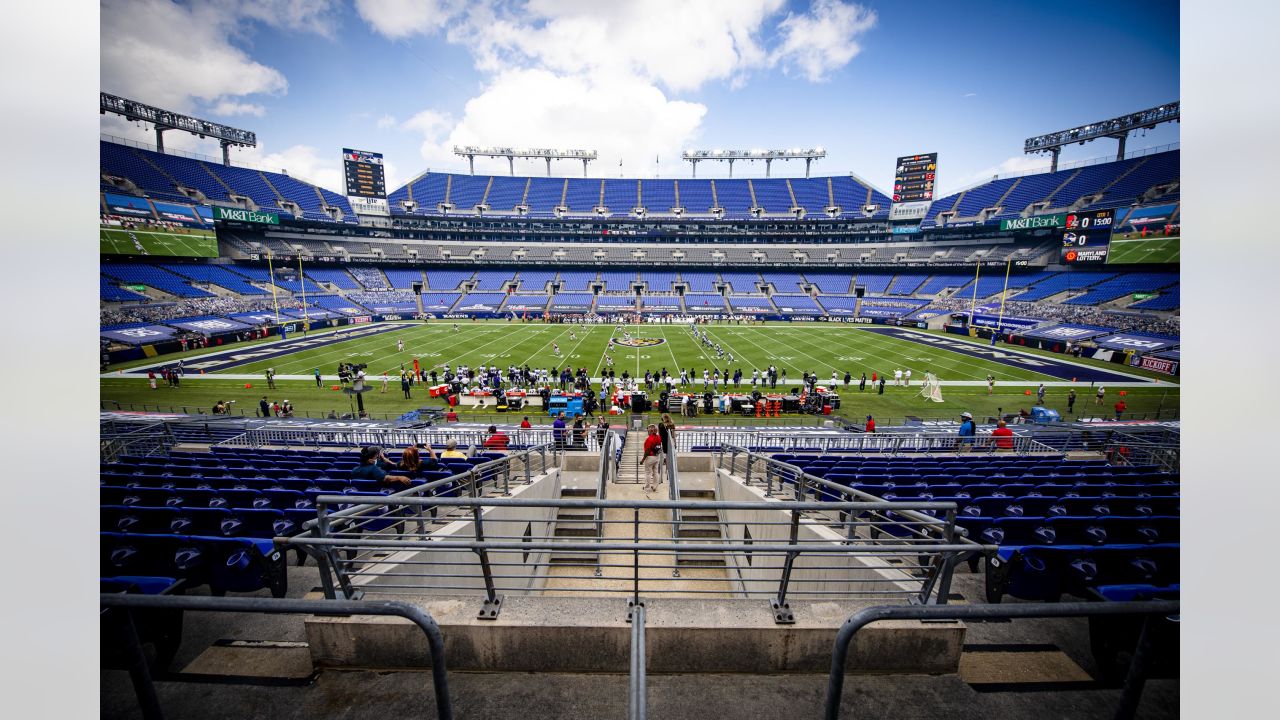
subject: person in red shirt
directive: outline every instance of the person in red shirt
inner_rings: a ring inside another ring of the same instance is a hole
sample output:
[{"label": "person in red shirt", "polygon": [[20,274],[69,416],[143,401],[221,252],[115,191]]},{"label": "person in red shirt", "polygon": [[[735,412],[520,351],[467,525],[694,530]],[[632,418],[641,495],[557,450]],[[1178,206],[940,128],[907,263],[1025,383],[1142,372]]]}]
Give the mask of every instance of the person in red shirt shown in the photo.
[{"label": "person in red shirt", "polygon": [[532,427],[528,417],[526,415],[520,424],[520,429],[529,429]]},{"label": "person in red shirt", "polygon": [[643,452],[643,463],[645,471],[645,480],[644,491],[649,492],[656,491],[659,480],[658,469],[660,464],[662,452],[662,443],[656,425],[648,425],[648,435],[644,441]]},{"label": "person in red shirt", "polygon": [[1114,407],[1115,413],[1115,418],[1117,421],[1122,419],[1122,414],[1127,408],[1125,401],[1122,399],[1116,403]]},{"label": "person in red shirt", "polygon": [[876,425],[874,420],[871,415],[867,415],[865,425],[864,431],[868,433],[874,433]]},{"label": "person in red shirt", "polygon": [[489,435],[484,441],[483,445],[486,449],[497,450],[506,450],[508,445],[508,437],[497,430],[496,426],[491,425],[488,429]]},{"label": "person in red shirt", "polygon": [[996,449],[1001,451],[1014,449],[1014,434],[1012,430],[1008,428],[1005,421],[1002,419],[997,421],[997,427],[992,432]]},{"label": "person in red shirt", "polygon": [[458,422],[459,419],[456,411],[451,407],[447,412],[445,416],[446,422]]}]

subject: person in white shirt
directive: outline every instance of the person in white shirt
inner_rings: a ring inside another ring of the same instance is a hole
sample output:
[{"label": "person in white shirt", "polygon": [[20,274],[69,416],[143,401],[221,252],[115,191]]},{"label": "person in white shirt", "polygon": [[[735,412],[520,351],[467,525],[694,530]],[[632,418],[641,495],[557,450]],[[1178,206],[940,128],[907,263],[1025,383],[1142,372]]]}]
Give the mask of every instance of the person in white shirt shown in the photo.
[{"label": "person in white shirt", "polygon": [[895,381],[894,385],[901,385],[902,380],[903,376],[903,371],[900,369],[896,369],[894,375]]},{"label": "person in white shirt", "polygon": [[404,346],[403,339],[398,339],[397,342],[397,346],[398,352],[403,352],[404,348]]},{"label": "person in white shirt", "polygon": [[912,372],[909,368],[905,372],[905,384],[909,387],[912,374]]}]

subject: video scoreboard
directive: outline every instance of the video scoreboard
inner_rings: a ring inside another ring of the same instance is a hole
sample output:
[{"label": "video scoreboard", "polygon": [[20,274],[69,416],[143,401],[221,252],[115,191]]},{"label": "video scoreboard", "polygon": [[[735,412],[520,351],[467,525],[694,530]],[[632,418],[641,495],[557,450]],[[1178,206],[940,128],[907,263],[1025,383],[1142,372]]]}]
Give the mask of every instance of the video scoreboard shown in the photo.
[{"label": "video scoreboard", "polygon": [[357,214],[369,214],[390,215],[386,197],[385,177],[382,154],[371,152],[344,148],[343,153],[346,193],[349,201]]},{"label": "video scoreboard", "polygon": [[934,190],[936,186],[937,153],[904,156],[897,158],[892,199],[894,203],[929,202],[934,199]]},{"label": "video scoreboard", "polygon": [[1093,211],[1067,214],[1061,229],[1062,248],[1060,257],[1062,262],[1068,264],[1089,264],[1104,263],[1107,259],[1114,220],[1114,208]]}]

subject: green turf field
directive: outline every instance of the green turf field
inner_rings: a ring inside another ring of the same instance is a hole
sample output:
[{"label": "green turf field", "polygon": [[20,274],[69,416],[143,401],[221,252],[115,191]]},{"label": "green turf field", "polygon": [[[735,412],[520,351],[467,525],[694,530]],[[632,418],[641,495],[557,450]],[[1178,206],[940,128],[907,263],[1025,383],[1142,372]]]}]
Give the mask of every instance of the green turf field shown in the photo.
[{"label": "green turf field", "polygon": [[[401,365],[411,366],[415,357],[424,368],[464,364],[474,367],[480,365],[548,367],[558,366],[586,367],[595,378],[612,357],[615,374],[627,370],[632,376],[652,370],[687,368],[701,378],[702,369],[741,369],[748,378],[753,369],[766,369],[771,363],[786,369],[790,380],[797,380],[807,370],[827,380],[834,369],[842,378],[846,369],[857,378],[862,372],[893,373],[896,368],[911,369],[917,383],[929,369],[943,380],[983,380],[989,373],[1004,381],[1038,382],[1058,379],[1027,369],[1012,367],[839,324],[799,324],[705,327],[707,335],[727,352],[723,359],[694,339],[687,326],[674,325],[626,326],[633,336],[661,342],[645,348],[617,347],[611,355],[606,352],[609,338],[623,339],[613,325],[591,326],[499,322],[461,325],[456,333],[448,323],[417,324],[372,337],[349,340],[279,358],[263,360],[229,369],[221,373],[259,375],[272,366],[279,375],[310,375],[316,366],[325,374],[335,374],[337,362],[367,363],[369,375],[378,376],[384,371],[397,376]],[[405,343],[405,351],[397,352],[397,339]],[[551,344],[559,344],[561,356],[555,356]]]},{"label": "green turf field", "polygon": [[1180,238],[1125,238],[1117,236],[1110,240],[1107,264],[1164,263],[1178,263],[1180,259]]},{"label": "green turf field", "polygon": [[168,232],[153,230],[127,230],[119,228],[100,227],[100,254],[140,255],[186,257],[218,257],[218,252],[216,236],[212,231],[192,229],[181,232]]},{"label": "green turf field", "polygon": [[[905,416],[947,417],[964,408],[980,414],[1031,406],[1035,399],[1024,395],[1028,387],[1058,378],[933,347],[872,333],[855,325],[783,323],[760,326],[706,325],[706,334],[735,356],[732,365],[695,341],[686,325],[625,326],[634,336],[663,342],[642,348],[617,347],[612,355],[614,371],[643,375],[645,370],[689,368],[700,391],[702,368],[743,369],[747,391],[751,370],[775,364],[793,381],[809,370],[828,380],[833,369],[842,377],[846,369],[854,375],[853,387],[841,394],[847,401],[838,414],[859,420],[868,412],[899,419]],[[403,398],[397,380],[401,363],[410,368],[415,357],[426,370],[443,365],[510,365],[586,367],[594,378],[606,367],[608,338],[622,336],[614,326],[545,325],[540,323],[462,322],[457,333],[447,321],[428,324],[405,323],[402,328],[366,338],[357,338],[210,373],[206,378],[188,381],[176,390],[164,387],[152,392],[142,379],[109,376],[101,381],[102,399],[124,403],[209,406],[220,399],[235,399],[249,414],[265,389],[264,370],[272,366],[278,375],[310,376],[316,366],[330,379],[340,361],[366,363],[375,389],[364,397],[370,413],[392,416],[426,405],[441,405],[418,386],[411,401]],[[300,413],[347,412],[348,398],[331,390],[331,379],[317,388],[313,380],[277,380],[278,390],[268,392],[272,399],[289,398]],[[1177,378],[1163,378],[1164,383],[1126,390],[1133,413],[1176,413],[1178,402]],[[857,377],[863,372],[892,373],[897,367],[913,370],[913,387],[886,386],[884,395],[857,391]],[[978,381],[976,386],[944,386],[942,405],[918,398],[919,382],[930,368],[944,381]],[[1080,364],[1098,366],[1152,379],[1163,376],[1099,361],[1080,360]],[[1048,404],[1065,412],[1066,388],[1050,388]],[[1088,383],[1082,383],[1076,407],[1077,415],[1092,408]],[[989,373],[997,378],[996,394],[988,396],[983,381]],[[189,368],[199,361],[199,350],[183,354]],[[383,371],[392,378],[386,393],[380,392]],[[551,352],[552,341],[562,349],[559,358]],[[405,342],[404,352],[397,351],[397,339]]]}]

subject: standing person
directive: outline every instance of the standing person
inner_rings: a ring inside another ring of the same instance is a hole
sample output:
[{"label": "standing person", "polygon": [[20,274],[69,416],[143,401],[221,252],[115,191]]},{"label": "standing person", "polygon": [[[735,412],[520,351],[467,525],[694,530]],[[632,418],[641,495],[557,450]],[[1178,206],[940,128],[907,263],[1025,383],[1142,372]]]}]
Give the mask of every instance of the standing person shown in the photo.
[{"label": "standing person", "polygon": [[660,421],[658,425],[660,439],[662,443],[663,451],[669,461],[675,457],[674,443],[676,426],[668,413],[662,413]]},{"label": "standing person", "polygon": [[997,420],[997,428],[992,431],[995,447],[997,451],[1012,451],[1014,448],[1014,434],[1012,430],[1008,428],[1006,423],[1003,419]]},{"label": "standing person", "polygon": [[862,372],[859,384],[859,391],[864,393],[867,381],[866,372]]},{"label": "standing person", "polygon": [[643,462],[645,474],[644,492],[655,492],[659,481],[658,469],[662,453],[662,442],[656,426],[651,424],[648,428],[648,433],[643,446]]},{"label": "standing person", "polygon": [[411,399],[411,390],[410,377],[407,371],[401,373],[401,388],[405,399]]},{"label": "standing person", "polygon": [[851,373],[846,370],[843,379],[843,383],[846,390],[850,384],[852,379]]},{"label": "standing person", "polygon": [[155,372],[153,370],[149,370],[147,374],[149,383],[150,389],[155,390],[157,389],[157,380]]},{"label": "standing person", "polygon": [[382,383],[380,392],[385,394],[387,390],[389,380],[387,371],[384,370],[382,377]]},{"label": "standing person", "polygon": [[266,396],[263,396],[260,401],[259,405],[259,409],[262,417],[272,417],[271,408]]},{"label": "standing person", "polygon": [[566,425],[564,412],[559,412],[556,418],[552,425],[553,431],[553,438],[556,450],[562,452],[565,448],[565,433]]},{"label": "standing person", "polygon": [[865,421],[864,431],[868,433],[874,433],[875,431],[876,425],[872,415],[867,415]]},{"label": "standing person", "polygon": [[404,351],[404,347],[403,338],[397,340],[397,348],[398,352],[402,353]]},{"label": "standing person", "polygon": [[1095,405],[1102,405],[1104,398],[1106,389],[1104,385],[1099,385],[1096,392],[1095,401]]},{"label": "standing person", "polygon": [[906,386],[910,386],[912,372],[909,368],[905,370],[904,377]]},{"label": "standing person", "polygon": [[1046,389],[1043,383],[1040,383],[1037,389],[1037,404],[1042,406],[1046,403],[1044,401]]},{"label": "standing person", "polygon": [[572,448],[580,450],[585,449],[585,437],[586,433],[584,419],[582,415],[576,415],[573,422],[572,429]]},{"label": "standing person", "polygon": [[899,367],[894,373],[895,386],[901,385],[903,376],[903,372]]},{"label": "standing person", "polygon": [[1067,399],[1068,403],[1068,414],[1072,413],[1074,404],[1076,400],[1076,392],[1073,387],[1069,392]]},{"label": "standing person", "polygon": [[322,379],[321,372],[317,366],[313,371],[314,376],[317,387],[322,387]]},{"label": "standing person", "polygon": [[274,382],[275,372],[273,368],[270,367],[266,369],[265,373],[268,384],[268,389],[277,389]]},{"label": "standing person", "polygon": [[1114,406],[1115,414],[1115,418],[1117,421],[1121,420],[1123,414],[1127,408],[1125,401],[1121,398]]},{"label": "standing person", "polygon": [[883,395],[886,382],[884,375],[881,375],[878,382],[878,394]]},{"label": "standing person", "polygon": [[970,412],[966,411],[961,413],[961,421],[958,432],[958,445],[957,450],[963,452],[971,449],[976,435],[976,426],[973,420],[973,416]]},{"label": "standing person", "polygon": [[987,394],[992,396],[993,392],[995,383],[995,379],[992,374],[988,374],[987,378],[986,378],[988,390]]},{"label": "standing person", "polygon": [[602,413],[601,414],[595,427],[595,431],[597,446],[603,448],[606,436],[610,426],[606,414]]}]

